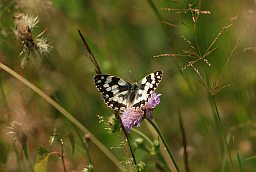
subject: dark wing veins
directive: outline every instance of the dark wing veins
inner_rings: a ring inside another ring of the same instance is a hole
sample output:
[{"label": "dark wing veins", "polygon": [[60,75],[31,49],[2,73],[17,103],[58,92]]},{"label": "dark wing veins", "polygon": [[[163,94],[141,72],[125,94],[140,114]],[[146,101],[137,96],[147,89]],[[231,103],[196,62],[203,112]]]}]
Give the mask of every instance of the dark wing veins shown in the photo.
[{"label": "dark wing veins", "polygon": [[149,98],[151,93],[156,89],[162,78],[163,72],[161,71],[157,71],[155,72],[150,74],[145,77],[140,81],[138,83],[138,88],[137,93],[134,100],[133,105],[133,107],[140,107],[144,105],[145,105]]},{"label": "dark wing veins", "polygon": [[96,86],[102,95],[104,99],[105,103],[113,109],[118,111],[125,108],[127,104],[127,99],[129,95],[129,90],[131,85],[128,81],[124,80],[124,79],[109,75],[96,75],[94,78]]}]

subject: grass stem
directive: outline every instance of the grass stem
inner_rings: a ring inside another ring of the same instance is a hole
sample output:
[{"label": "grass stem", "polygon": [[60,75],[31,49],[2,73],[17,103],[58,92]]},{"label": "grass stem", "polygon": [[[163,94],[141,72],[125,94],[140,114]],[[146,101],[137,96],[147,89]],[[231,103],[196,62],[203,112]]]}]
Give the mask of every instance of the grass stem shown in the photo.
[{"label": "grass stem", "polygon": [[151,124],[158,134],[166,149],[174,165],[177,172],[180,172],[179,168],[173,155],[167,143],[162,134],[157,125],[154,121],[147,119],[149,122]]}]

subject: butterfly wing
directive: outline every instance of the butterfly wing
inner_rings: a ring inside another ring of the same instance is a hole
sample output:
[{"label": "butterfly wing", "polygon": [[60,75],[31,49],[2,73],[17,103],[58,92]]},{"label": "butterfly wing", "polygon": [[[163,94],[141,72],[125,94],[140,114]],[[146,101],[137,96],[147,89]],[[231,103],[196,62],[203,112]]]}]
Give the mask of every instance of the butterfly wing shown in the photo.
[{"label": "butterfly wing", "polygon": [[113,109],[118,111],[123,110],[127,107],[128,100],[131,84],[127,81],[124,79],[120,78],[110,75],[105,75],[99,74],[94,77],[95,84],[99,91],[102,95],[106,104]]},{"label": "butterfly wing", "polygon": [[157,87],[161,80],[163,75],[163,71],[156,71],[148,75],[141,80],[137,83],[138,85],[138,89],[134,99],[133,104],[132,106],[136,108],[140,108],[140,107],[144,106],[151,94]]}]

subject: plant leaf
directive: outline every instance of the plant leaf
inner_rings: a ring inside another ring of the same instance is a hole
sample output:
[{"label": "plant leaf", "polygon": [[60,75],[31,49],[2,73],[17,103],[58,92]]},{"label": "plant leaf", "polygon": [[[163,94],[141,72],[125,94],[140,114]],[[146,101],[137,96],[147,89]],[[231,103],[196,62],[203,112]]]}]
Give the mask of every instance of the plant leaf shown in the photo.
[{"label": "plant leaf", "polygon": [[34,167],[34,171],[37,172],[47,172],[47,168],[48,160],[50,155],[49,153],[44,156],[43,157],[39,155],[37,156],[36,163]]}]

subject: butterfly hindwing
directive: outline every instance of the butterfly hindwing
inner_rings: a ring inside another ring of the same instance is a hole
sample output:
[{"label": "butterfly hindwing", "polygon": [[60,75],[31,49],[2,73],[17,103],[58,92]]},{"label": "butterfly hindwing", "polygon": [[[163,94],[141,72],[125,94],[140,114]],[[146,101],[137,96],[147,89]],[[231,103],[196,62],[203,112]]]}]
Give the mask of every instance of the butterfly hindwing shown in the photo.
[{"label": "butterfly hindwing", "polygon": [[127,81],[121,78],[109,75],[105,75],[99,74],[94,77],[95,83],[96,86],[102,95],[106,104],[115,110],[125,109],[123,108],[125,108],[127,104],[127,100],[129,89],[131,84]]}]

